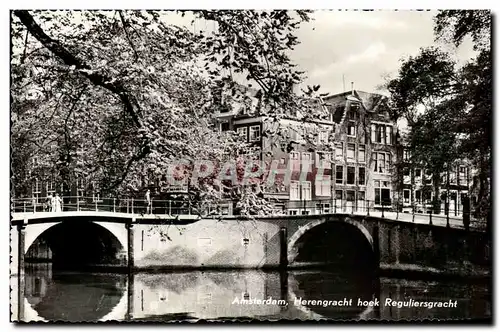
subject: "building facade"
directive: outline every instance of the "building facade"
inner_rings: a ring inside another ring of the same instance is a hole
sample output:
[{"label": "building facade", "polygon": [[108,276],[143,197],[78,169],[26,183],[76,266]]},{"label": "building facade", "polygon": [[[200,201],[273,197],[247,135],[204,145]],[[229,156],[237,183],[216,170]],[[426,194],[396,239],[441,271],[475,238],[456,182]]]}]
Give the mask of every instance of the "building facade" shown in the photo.
[{"label": "building facade", "polygon": [[[265,197],[274,201],[277,209],[282,209],[289,214],[304,214],[331,213],[337,211],[346,211],[389,208],[393,201],[394,192],[392,163],[396,156],[397,130],[395,122],[391,120],[386,96],[353,90],[348,92],[327,96],[316,106],[329,115],[326,119],[303,119],[299,113],[277,120],[272,118],[258,117],[239,112],[223,112],[218,115],[222,130],[233,130],[239,132],[254,149],[261,151],[260,156],[268,165],[275,161],[280,172],[289,169],[291,176],[289,182],[284,181],[284,174],[278,175],[277,185],[266,190]],[[281,135],[267,135],[263,133],[277,133]],[[301,177],[301,172],[307,175]]]}]

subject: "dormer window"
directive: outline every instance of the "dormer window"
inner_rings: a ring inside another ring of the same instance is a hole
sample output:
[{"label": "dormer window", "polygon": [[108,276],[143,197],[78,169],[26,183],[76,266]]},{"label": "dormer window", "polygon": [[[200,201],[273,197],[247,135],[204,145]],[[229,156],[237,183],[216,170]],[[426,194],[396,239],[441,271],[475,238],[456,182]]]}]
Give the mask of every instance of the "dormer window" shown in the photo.
[{"label": "dormer window", "polygon": [[355,120],[356,118],[356,114],[355,112],[351,110],[351,112],[350,110],[347,114],[347,119],[350,120]]}]

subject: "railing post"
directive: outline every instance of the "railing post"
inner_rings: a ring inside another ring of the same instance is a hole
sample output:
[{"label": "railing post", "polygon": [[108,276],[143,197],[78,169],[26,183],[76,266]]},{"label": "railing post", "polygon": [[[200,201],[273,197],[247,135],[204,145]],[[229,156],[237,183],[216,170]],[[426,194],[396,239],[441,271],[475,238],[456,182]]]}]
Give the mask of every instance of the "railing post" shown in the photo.
[{"label": "railing post", "polygon": [[24,214],[26,211],[26,203],[27,202],[23,201],[23,208]]},{"label": "railing post", "polygon": [[336,198],[335,196],[334,203],[334,212],[336,215],[337,211],[336,202]]},{"label": "railing post", "polygon": [[429,212],[429,224],[432,225],[433,225],[432,220],[432,209],[430,209]]},{"label": "railing post", "polygon": [[127,208],[126,212],[128,215],[129,211],[129,200],[127,197],[126,200]]},{"label": "railing post", "polygon": [[80,211],[79,201],[79,197],[77,195],[76,205],[77,203],[77,211]]},{"label": "railing post", "polygon": [[399,214],[399,201],[397,201],[396,204],[396,212],[397,212],[396,216],[396,220],[398,220]]},{"label": "railing post", "polygon": [[113,198],[113,212],[116,213],[116,198]]},{"label": "railing post", "polygon": [[95,211],[98,212],[98,208],[97,199],[95,199]]},{"label": "railing post", "polygon": [[131,201],[131,213],[134,214],[134,198],[132,198]]},{"label": "railing post", "polygon": [[367,208],[367,216],[370,216],[370,203],[369,202],[371,201],[368,201]]},{"label": "railing post", "polygon": [[381,203],[382,209],[382,213],[381,217],[384,218],[384,200],[382,200]]},{"label": "railing post", "polygon": [[191,203],[192,202],[188,201],[188,215],[191,215]]},{"label": "railing post", "polygon": [[168,200],[168,211],[169,211],[168,215],[172,215],[171,212],[171,200]]},{"label": "railing post", "polygon": [[351,213],[352,214],[354,214],[354,203],[351,203],[351,208],[352,206]]}]

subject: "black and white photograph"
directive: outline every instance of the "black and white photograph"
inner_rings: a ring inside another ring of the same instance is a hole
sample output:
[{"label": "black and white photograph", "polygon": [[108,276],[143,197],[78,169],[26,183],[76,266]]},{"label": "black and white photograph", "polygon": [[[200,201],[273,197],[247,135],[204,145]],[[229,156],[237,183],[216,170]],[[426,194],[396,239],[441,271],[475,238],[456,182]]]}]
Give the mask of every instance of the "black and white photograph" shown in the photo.
[{"label": "black and white photograph", "polygon": [[492,147],[493,135],[492,10],[420,10],[174,9],[9,10],[10,42],[10,323],[65,323],[144,322],[160,324],[238,322],[350,323],[493,322],[493,258]]}]

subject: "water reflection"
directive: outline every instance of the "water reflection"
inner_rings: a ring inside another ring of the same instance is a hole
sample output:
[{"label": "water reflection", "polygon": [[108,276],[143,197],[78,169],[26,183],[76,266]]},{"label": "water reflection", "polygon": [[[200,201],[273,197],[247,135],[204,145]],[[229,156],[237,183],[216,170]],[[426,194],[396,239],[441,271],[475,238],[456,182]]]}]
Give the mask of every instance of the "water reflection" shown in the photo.
[{"label": "water reflection", "polygon": [[[25,305],[21,307],[23,320],[55,320],[72,321],[125,320],[163,321],[179,320],[252,318],[259,319],[316,319],[321,318],[344,319],[410,319],[433,318],[447,319],[482,318],[491,317],[491,301],[487,285],[464,284],[382,278],[377,285],[369,276],[335,271],[291,271],[286,274],[253,270],[245,271],[197,271],[177,273],[138,273],[131,276],[116,274],[94,273],[53,273],[49,264],[39,264],[26,270],[24,300]],[[359,305],[358,301],[382,300],[389,297],[398,300],[409,299],[431,301],[457,300],[458,308],[402,308],[381,306],[373,308],[365,305]],[[336,306],[310,302],[300,302],[295,299],[329,301],[352,300],[350,305]],[[17,283],[15,276],[11,281],[14,291]]]}]

